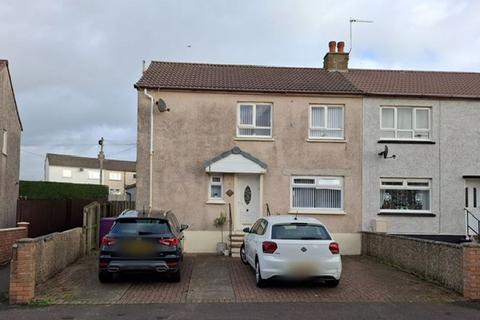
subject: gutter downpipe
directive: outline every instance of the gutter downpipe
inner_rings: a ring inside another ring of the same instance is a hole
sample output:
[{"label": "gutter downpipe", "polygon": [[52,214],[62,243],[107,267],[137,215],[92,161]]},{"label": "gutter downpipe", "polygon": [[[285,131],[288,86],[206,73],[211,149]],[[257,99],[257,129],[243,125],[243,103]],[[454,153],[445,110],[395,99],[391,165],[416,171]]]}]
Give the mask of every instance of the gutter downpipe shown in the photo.
[{"label": "gutter downpipe", "polygon": [[154,100],[153,96],[149,94],[146,88],[144,90],[145,97],[146,95],[150,100],[150,141],[149,164],[149,193],[148,212],[148,216],[151,216],[152,211],[153,183],[153,157],[154,151],[153,146],[154,136],[153,138],[154,130]]}]

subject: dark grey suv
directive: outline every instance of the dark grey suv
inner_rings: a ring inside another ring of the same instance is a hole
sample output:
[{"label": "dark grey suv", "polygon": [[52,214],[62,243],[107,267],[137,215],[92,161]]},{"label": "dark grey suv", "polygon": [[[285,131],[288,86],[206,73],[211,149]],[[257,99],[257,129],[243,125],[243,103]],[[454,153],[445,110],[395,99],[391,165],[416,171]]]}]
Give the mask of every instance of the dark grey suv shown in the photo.
[{"label": "dark grey suv", "polygon": [[117,274],[128,272],[143,272],[166,273],[172,281],[179,282],[181,277],[180,270],[183,259],[183,230],[187,229],[189,225],[180,225],[174,214],[170,212],[154,217],[146,217],[138,211],[130,210],[122,213],[115,221],[109,233],[102,239],[99,260],[99,281],[104,282],[111,282]]}]

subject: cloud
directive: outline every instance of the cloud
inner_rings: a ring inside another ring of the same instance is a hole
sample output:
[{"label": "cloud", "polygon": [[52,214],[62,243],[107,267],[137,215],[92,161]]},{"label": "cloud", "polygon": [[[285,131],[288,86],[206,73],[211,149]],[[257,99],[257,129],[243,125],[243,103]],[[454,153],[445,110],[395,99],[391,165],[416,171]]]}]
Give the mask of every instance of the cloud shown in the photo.
[{"label": "cloud", "polygon": [[43,155],[47,152],[60,152],[94,156],[98,153],[97,141],[102,135],[107,139],[106,152],[118,158],[135,159],[135,150],[122,151],[129,148],[128,144],[136,141],[136,92],[132,85],[140,76],[142,60],[162,60],[302,66],[321,66],[329,40],[348,40],[349,21],[351,17],[375,20],[373,24],[354,24],[354,45],[350,60],[351,67],[453,70],[480,71],[480,63],[476,55],[480,48],[480,37],[476,15],[480,10],[480,2],[463,0],[350,1],[264,0],[227,1],[223,0],[143,1],[111,0],[61,1],[47,0],[41,1],[5,0],[0,7],[0,57],[9,59],[15,89],[24,127],[21,178],[26,179],[41,179],[43,175]]}]

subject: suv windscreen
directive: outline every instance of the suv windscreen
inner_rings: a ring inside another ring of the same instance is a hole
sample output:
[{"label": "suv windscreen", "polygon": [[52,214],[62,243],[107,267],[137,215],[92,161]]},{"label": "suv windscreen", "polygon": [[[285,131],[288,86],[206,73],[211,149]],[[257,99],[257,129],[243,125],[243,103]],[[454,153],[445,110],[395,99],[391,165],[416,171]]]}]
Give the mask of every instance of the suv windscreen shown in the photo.
[{"label": "suv windscreen", "polygon": [[132,235],[132,236],[141,235],[148,235],[171,236],[172,234],[167,220],[151,219],[124,218],[123,218],[116,221],[111,230],[110,233],[114,234],[127,236]]},{"label": "suv windscreen", "polygon": [[272,239],[297,240],[332,240],[326,229],[321,225],[310,224],[304,223],[288,223],[286,224],[277,224],[272,226]]}]

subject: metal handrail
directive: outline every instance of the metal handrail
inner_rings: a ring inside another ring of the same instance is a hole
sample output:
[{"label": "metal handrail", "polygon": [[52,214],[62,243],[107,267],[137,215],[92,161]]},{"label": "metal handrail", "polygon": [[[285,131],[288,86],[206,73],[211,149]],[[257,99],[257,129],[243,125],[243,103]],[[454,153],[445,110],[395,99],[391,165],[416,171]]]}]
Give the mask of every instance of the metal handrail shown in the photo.
[{"label": "metal handrail", "polygon": [[[471,211],[466,208],[464,208],[464,210],[466,214],[466,231],[467,237],[471,238],[470,237],[470,231],[472,231],[478,236],[480,236],[480,219],[475,216]],[[469,218],[470,216],[474,218],[473,219],[477,221],[477,228],[479,229],[475,230],[471,225],[470,227],[470,222]]]}]

